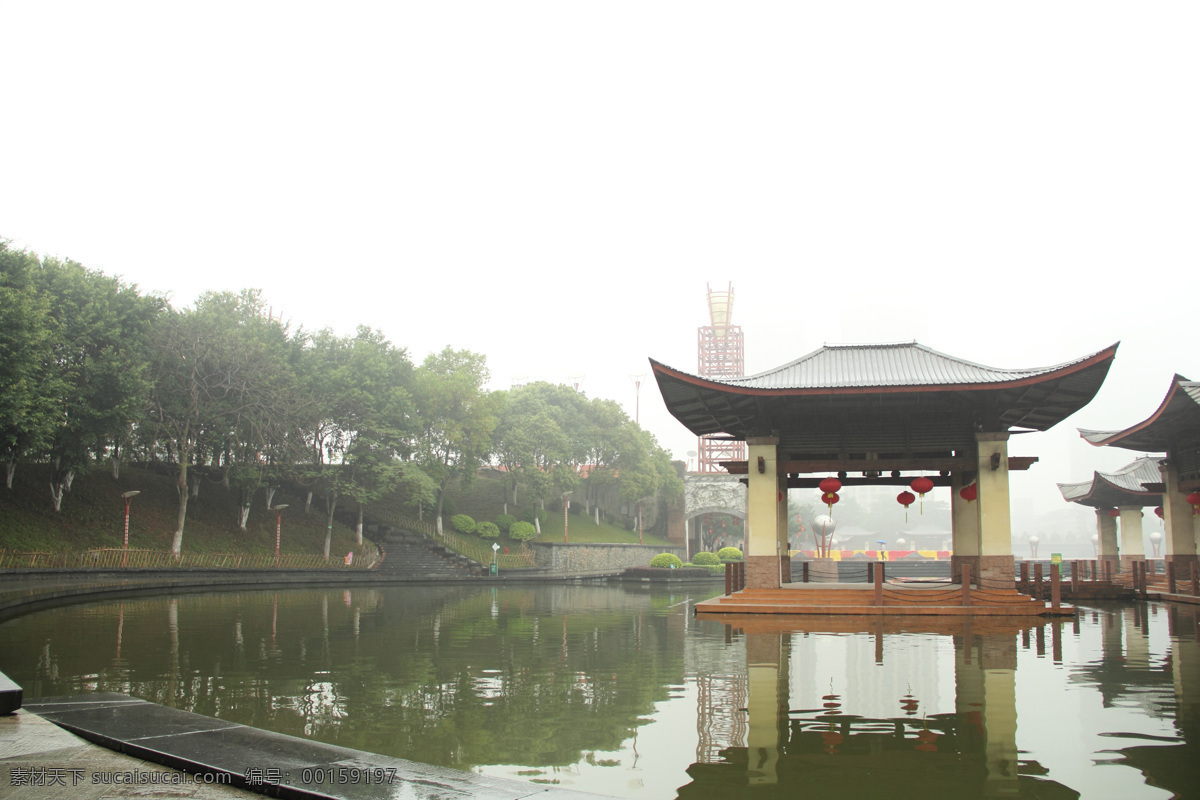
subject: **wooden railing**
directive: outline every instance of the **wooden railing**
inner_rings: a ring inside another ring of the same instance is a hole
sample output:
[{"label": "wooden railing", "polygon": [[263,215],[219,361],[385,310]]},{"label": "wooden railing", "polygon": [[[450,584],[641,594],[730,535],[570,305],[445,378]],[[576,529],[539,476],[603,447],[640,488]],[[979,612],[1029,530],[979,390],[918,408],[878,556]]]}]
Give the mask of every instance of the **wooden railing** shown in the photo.
[{"label": "wooden railing", "polygon": [[0,569],[33,568],[145,568],[162,569],[185,568],[238,569],[261,569],[278,567],[282,569],[369,569],[376,558],[357,558],[349,566],[342,557],[326,559],[320,555],[306,554],[281,554],[277,562],[273,554],[255,554],[185,553],[178,558],[168,551],[111,548],[89,550],[81,553],[15,552],[0,549]]}]

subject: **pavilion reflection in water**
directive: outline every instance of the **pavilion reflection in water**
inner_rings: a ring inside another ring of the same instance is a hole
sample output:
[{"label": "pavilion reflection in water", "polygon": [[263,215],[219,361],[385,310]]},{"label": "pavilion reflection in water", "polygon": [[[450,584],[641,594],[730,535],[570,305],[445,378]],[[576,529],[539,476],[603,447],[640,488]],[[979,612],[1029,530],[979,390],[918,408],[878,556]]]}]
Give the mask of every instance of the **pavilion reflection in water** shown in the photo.
[{"label": "pavilion reflection in water", "polygon": [[[1053,780],[1035,755],[1018,751],[1017,660],[1022,649],[1062,664],[1063,636],[1079,633],[1080,620],[1028,621],[981,618],[941,619],[802,619],[760,615],[702,617],[723,623],[728,641],[744,640],[744,682],[726,679],[727,693],[701,692],[700,720],[722,719],[716,706],[737,712],[720,728],[701,723],[696,763],[687,771],[694,781],[678,789],[681,798],[741,795],[837,797],[909,796],[1080,797],[1079,790]],[[1154,719],[1173,718],[1185,744],[1150,743],[1113,750],[1115,762],[1140,770],[1147,783],[1187,797],[1196,787],[1195,750],[1200,738],[1200,617],[1196,609],[1140,605],[1095,617],[1106,622],[1096,659],[1073,666],[1070,680],[1097,687],[1106,708],[1123,697]],[[1171,645],[1167,668],[1150,658],[1148,616],[1166,614]],[[697,675],[699,684],[720,685],[716,676]],[[864,669],[864,661],[882,667],[877,673]]]}]

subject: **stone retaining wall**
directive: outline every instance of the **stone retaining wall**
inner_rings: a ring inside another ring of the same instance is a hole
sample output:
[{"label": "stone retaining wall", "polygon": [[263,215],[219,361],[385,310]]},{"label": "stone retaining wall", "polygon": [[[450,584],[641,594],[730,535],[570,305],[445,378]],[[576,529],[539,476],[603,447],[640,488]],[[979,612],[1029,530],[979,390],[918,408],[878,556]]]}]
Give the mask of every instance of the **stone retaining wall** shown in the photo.
[{"label": "stone retaining wall", "polygon": [[537,569],[564,576],[581,575],[620,574],[628,567],[646,567],[655,555],[666,552],[676,555],[686,561],[686,549],[682,547],[655,545],[577,543],[533,543]]}]

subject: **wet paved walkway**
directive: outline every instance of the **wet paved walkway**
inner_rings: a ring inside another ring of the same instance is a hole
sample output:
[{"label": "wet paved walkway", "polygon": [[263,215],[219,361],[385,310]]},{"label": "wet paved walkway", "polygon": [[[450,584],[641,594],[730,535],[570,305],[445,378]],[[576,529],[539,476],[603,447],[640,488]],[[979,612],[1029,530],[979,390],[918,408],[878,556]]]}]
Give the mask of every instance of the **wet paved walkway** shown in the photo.
[{"label": "wet paved walkway", "polygon": [[520,800],[539,797],[548,800],[582,800],[601,796],[438,767],[297,738],[175,709],[112,692],[68,697],[38,699],[12,715],[0,717],[0,798],[38,798],[42,800],[89,800],[93,798],[196,798],[200,800],[229,800],[266,794],[274,797],[373,800],[378,798]]},{"label": "wet paved walkway", "polygon": [[259,796],[231,786],[187,782],[194,778],[186,773],[125,755],[91,743],[26,710],[0,717],[0,798],[20,800],[94,800],[124,798],[170,798],[184,800],[245,800]]}]

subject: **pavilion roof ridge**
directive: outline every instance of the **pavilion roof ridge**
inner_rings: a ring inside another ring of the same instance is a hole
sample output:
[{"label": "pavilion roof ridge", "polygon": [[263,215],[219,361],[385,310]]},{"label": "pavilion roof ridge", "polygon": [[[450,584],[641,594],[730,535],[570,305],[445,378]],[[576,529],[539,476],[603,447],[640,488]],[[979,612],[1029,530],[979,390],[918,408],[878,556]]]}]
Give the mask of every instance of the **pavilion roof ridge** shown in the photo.
[{"label": "pavilion roof ridge", "polygon": [[893,343],[825,345],[783,365],[740,378],[708,379],[732,387],[775,389],[794,389],[848,387],[886,387],[976,384],[993,384],[1023,380],[1053,373],[1087,361],[1117,347],[1119,343],[1087,355],[1049,366],[1011,369],[994,367],[947,354],[913,340]]}]

